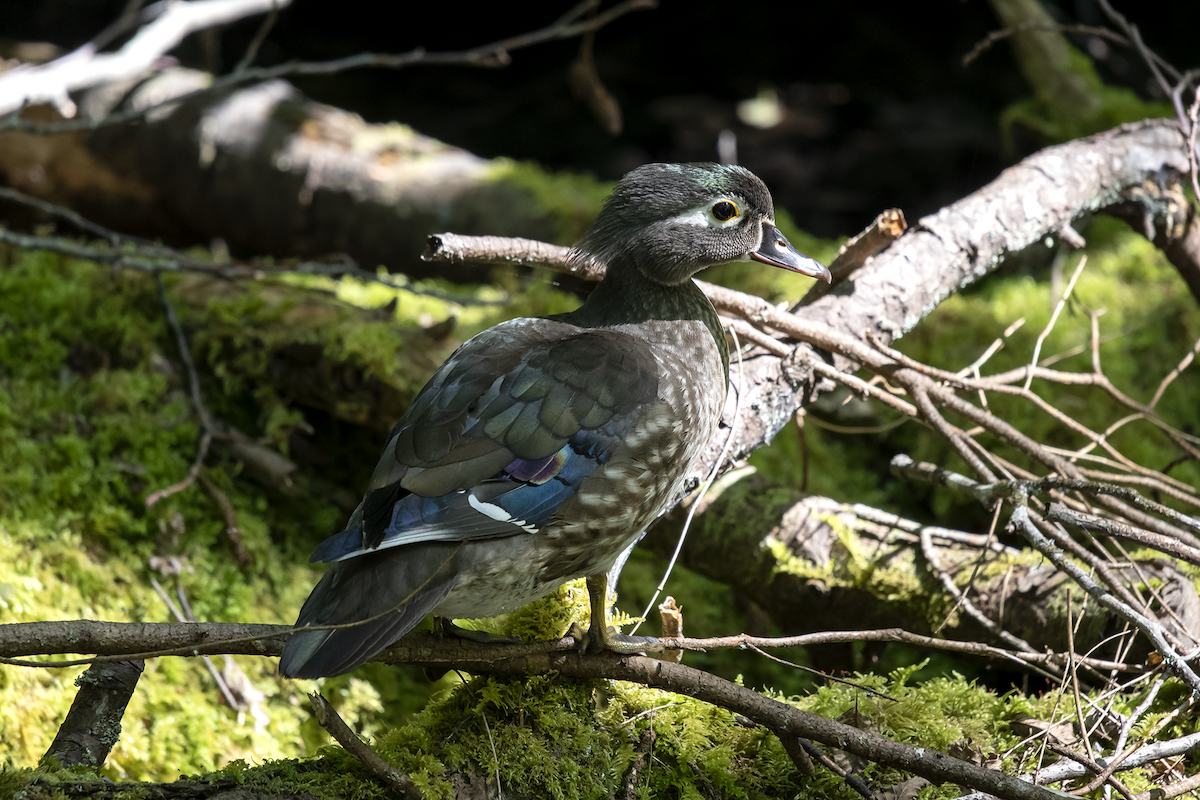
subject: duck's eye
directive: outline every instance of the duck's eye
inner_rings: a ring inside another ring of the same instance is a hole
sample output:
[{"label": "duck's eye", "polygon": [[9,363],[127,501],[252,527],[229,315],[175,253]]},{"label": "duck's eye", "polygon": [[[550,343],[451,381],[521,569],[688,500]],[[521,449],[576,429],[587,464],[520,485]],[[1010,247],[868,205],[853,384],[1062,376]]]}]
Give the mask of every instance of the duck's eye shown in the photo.
[{"label": "duck's eye", "polygon": [[739,216],[739,211],[737,207],[733,202],[727,201],[719,201],[712,206],[711,211],[713,217],[719,221],[724,222]]}]

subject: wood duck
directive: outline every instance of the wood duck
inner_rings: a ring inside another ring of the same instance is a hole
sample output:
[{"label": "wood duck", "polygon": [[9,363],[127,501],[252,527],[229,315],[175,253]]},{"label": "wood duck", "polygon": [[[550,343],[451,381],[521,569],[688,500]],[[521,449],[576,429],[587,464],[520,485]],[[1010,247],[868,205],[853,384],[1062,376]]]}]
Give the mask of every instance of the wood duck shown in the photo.
[{"label": "wood duck", "polygon": [[638,650],[612,636],[604,625],[608,569],[680,492],[692,466],[716,430],[725,399],[729,356],[718,314],[690,277],[712,264],[752,260],[829,281],[828,269],[797,251],[775,226],[772,198],[762,181],[743,167],[711,164],[648,164],[623,177],[574,253],[606,263],[607,274],[579,309],[567,314],[510,320],[472,337],[439,368],[391,433],[362,502],[344,530],[318,545],[310,561],[333,562],[301,609],[296,626],[348,625],[334,630],[297,630],[287,642],[279,665],[283,675],[300,679],[337,675],[356,668],[412,629],[429,613],[448,619],[489,617],[513,611],[577,577],[587,576],[592,615],[587,644],[593,649]]}]

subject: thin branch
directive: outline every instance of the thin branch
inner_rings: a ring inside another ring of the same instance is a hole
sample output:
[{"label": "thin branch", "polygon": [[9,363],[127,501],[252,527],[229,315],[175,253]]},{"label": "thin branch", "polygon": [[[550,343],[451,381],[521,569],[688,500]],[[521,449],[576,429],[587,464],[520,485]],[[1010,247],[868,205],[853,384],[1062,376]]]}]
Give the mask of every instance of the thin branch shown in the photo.
[{"label": "thin branch", "polygon": [[[1039,335],[1036,340],[1030,365],[1031,369],[1037,366],[1041,348],[1045,340],[1055,326],[1061,312],[1066,305],[1072,294],[1074,287],[1086,264],[1087,258],[1086,253],[1081,258],[1062,296],[1056,304],[1047,325]],[[1030,370],[1023,387],[1027,392],[1034,377]]]},{"label": "thin branch", "polygon": [[[1170,98],[1178,121],[1186,138],[1191,180],[1196,197],[1200,199],[1200,172],[1197,161],[1195,144],[1196,138],[1197,111],[1200,107],[1200,91],[1194,90],[1194,103],[1188,111],[1184,111],[1182,94],[1200,78],[1200,70],[1193,69],[1182,74],[1145,45],[1137,26],[1130,23],[1126,17],[1115,10],[1107,0],[1097,0],[1108,18],[1125,32],[1150,70],[1155,80],[1166,96]],[[1167,71],[1176,82],[1174,86],[1169,85],[1163,71]]]},{"label": "thin branch", "polygon": [[1161,785],[1135,796],[1137,800],[1170,800],[1170,798],[1178,797],[1186,793],[1193,792],[1200,787],[1200,773],[1196,773],[1182,780],[1172,784]]},{"label": "thin branch", "polygon": [[[139,77],[149,71],[160,56],[175,47],[190,33],[224,24],[290,4],[290,0],[193,0],[163,4],[163,13],[143,28],[116,53],[100,54],[94,42],[46,64],[33,67],[23,66],[0,75],[0,114],[8,114],[28,106],[52,103],[63,117],[70,118],[76,114],[76,107],[69,97],[70,92],[118,80]],[[0,127],[18,127],[15,119],[12,124]]]},{"label": "thin branch", "polygon": [[213,434],[205,429],[201,436],[195,457],[187,475],[181,480],[176,483],[150,493],[145,500],[145,506],[149,508],[168,497],[191,487],[200,476],[212,442]]},{"label": "thin branch", "polygon": [[929,535],[923,532],[921,536],[921,549],[931,568],[938,576],[945,589],[956,601],[955,608],[961,607],[986,629],[1009,645],[1027,653],[1037,652],[1028,642],[1014,635],[989,618],[970,601],[965,592],[960,591],[942,567]]},{"label": "thin branch", "polygon": [[234,73],[244,70],[252,64],[268,34],[278,20],[279,4],[273,4],[271,9],[264,18],[242,57],[233,69]]},{"label": "thin branch", "polygon": [[[928,526],[918,522],[905,519],[891,513],[860,504],[854,504],[849,507],[859,520],[874,525],[886,527],[891,535],[899,535],[907,541],[915,543],[919,541],[921,533],[927,532],[932,539],[963,545],[975,550],[1014,554],[1018,552],[1015,548],[1007,547],[990,535],[976,534],[953,530],[938,526]],[[864,532],[874,534],[868,527]]]},{"label": "thin branch", "polygon": [[1193,343],[1191,350],[1188,351],[1177,366],[1170,371],[1161,381],[1152,398],[1147,405],[1152,409],[1156,406],[1167,389],[1170,385],[1192,362],[1199,351],[1200,353],[1200,338]]},{"label": "thin branch", "polygon": [[814,282],[802,299],[791,308],[792,313],[832,291],[840,283],[851,276],[868,259],[880,253],[905,232],[907,224],[902,211],[894,208],[882,211],[864,231],[848,240],[828,267],[832,277],[829,283]]},{"label": "thin branch", "polygon": [[[65,120],[47,123],[35,123],[10,114],[0,120],[0,131],[13,128],[41,134],[90,129],[138,120],[163,107],[250,82],[260,82],[300,75],[329,75],[357,68],[401,69],[417,65],[460,65],[482,67],[502,67],[510,63],[512,51],[551,41],[574,38],[603,27],[616,19],[629,13],[657,8],[657,0],[627,0],[585,21],[564,18],[544,28],[464,51],[429,52],[422,48],[399,54],[363,53],[323,62],[293,62],[272,67],[245,68],[213,80],[210,85],[143,108],[110,114],[98,119]],[[68,85],[57,69],[52,75],[38,78],[38,95],[49,94],[65,98],[66,92],[83,86]],[[0,91],[0,115],[18,108],[30,101],[30,89],[11,84],[8,88],[8,103]],[[179,6],[191,6],[206,3],[253,3],[257,11],[247,11],[241,15],[266,12],[277,6],[281,7],[291,0],[192,0]],[[4,78],[13,75],[14,70],[0,77],[0,90],[5,90]],[[63,105],[63,110],[73,110],[73,105]],[[90,81],[87,86],[103,81]]]},{"label": "thin branch", "polygon": [[1133,624],[1147,636],[1161,655],[1168,668],[1189,686],[1194,693],[1200,693],[1200,678],[1166,640],[1162,627],[1100,586],[1086,573],[1065,557],[1061,549],[1044,536],[1031,521],[1023,493],[1019,491],[1014,499],[1016,504],[1010,517],[1010,526],[1016,532],[1025,536],[1035,548],[1049,559],[1099,602]]},{"label": "thin branch", "polygon": [[[988,484],[979,483],[967,477],[928,463],[915,463],[907,455],[899,454],[892,459],[892,473],[923,481],[934,482],[969,493],[982,503],[989,505],[999,499],[1011,501],[1014,497],[1027,496],[1049,491],[1061,482],[1057,475],[1039,479],[1013,480],[999,481]],[[1035,511],[1028,514],[1032,520],[1054,544],[1070,552],[1101,576],[1110,589],[1131,607],[1144,606],[1142,602],[1131,594],[1122,581],[1118,579],[1106,565],[1081,545],[1043,520]],[[1076,486],[1082,486],[1082,482],[1064,482]]]},{"label": "thin branch", "polygon": [[968,67],[982,54],[1001,41],[1027,31],[1041,31],[1085,34],[1106,39],[1116,44],[1133,48],[1133,43],[1127,38],[1106,28],[1094,26],[1073,24],[1060,24],[1048,25],[1040,23],[1025,23],[989,32],[983,39],[976,43],[973,47],[962,59],[962,67]]},{"label": "thin branch", "polygon": [[[293,632],[292,626],[236,623],[129,623],[79,620],[0,624],[0,662],[29,667],[60,668],[84,665],[96,662],[170,656],[192,657],[204,654],[279,656],[283,648],[283,640]],[[1011,651],[982,643],[944,639],[914,633],[897,628],[869,630],[827,631],[788,637],[761,637],[744,634],[711,638],[660,639],[665,648],[702,652],[718,648],[739,649],[752,645],[761,648],[809,647],[854,642],[896,642],[984,658],[1000,658],[1019,666],[1060,667],[1066,663],[1064,654]],[[462,652],[463,640],[418,632],[409,634],[375,659],[387,663],[408,663],[435,656],[447,663]],[[498,653],[512,657],[571,649],[577,644],[572,637],[509,646]],[[1092,658],[1081,658],[1079,662],[1094,669],[1141,673],[1143,666]],[[20,660],[21,656],[79,653],[97,653],[95,658],[41,662]]]},{"label": "thin branch", "polygon": [[200,390],[199,377],[186,337],[174,308],[168,297],[160,276],[156,273],[155,278],[160,300],[163,305],[168,324],[174,335],[188,377],[191,401],[201,423],[201,438],[195,459],[187,477],[181,482],[154,492],[147,496],[145,503],[148,509],[160,500],[191,486],[199,476],[201,471],[214,435],[218,432],[214,422],[203,401]]},{"label": "thin branch", "polygon": [[118,37],[137,26],[142,16],[142,10],[145,0],[127,0],[121,15],[92,39],[86,46],[90,48],[92,52],[99,52]]},{"label": "thin branch", "polygon": [[73,210],[62,206],[56,205],[28,195],[8,187],[0,187],[0,198],[23,206],[37,210],[50,216],[66,221],[81,231],[92,234],[108,241],[110,245],[117,246],[130,238],[95,223],[83,217]]},{"label": "thin branch", "polygon": [[309,695],[310,703],[319,724],[344,749],[357,760],[368,772],[407,800],[421,800],[424,796],[413,783],[410,777],[389,764],[351,730],[332,706],[318,693],[314,692]]},{"label": "thin branch", "polygon": [[[584,655],[577,652],[577,643],[570,636],[557,642],[520,645],[488,644],[459,639],[443,639],[427,631],[406,637],[382,654],[384,660],[460,669],[470,672],[524,675],[552,671],[574,677],[625,680],[693,697],[742,715],[782,737],[800,737],[842,749],[875,762],[916,774],[936,783],[952,782],[1011,800],[1061,800],[1062,795],[926,748],[895,742],[878,735],[812,714],[699,670],[679,664],[638,656]],[[282,651],[282,642],[256,638],[253,649],[248,641],[231,649],[228,642],[204,643],[186,629],[196,628],[215,632],[225,625],[146,625],[127,623],[126,628],[157,630],[172,636],[187,638],[194,648],[209,650],[215,643],[221,652],[255,652],[274,655]],[[84,646],[79,634],[91,633],[97,643],[111,649],[112,639],[87,622],[68,623],[76,637],[61,642],[64,647],[75,651]],[[25,623],[0,627],[0,652],[13,629],[24,629],[26,638],[45,623]],[[279,635],[291,632],[288,626],[253,626]],[[35,653],[48,650],[45,638],[33,645]]]},{"label": "thin branch", "polygon": [[1046,516],[1048,520],[1065,524],[1083,530],[1104,535],[1127,539],[1157,550],[1194,565],[1200,566],[1200,549],[1179,542],[1173,538],[1165,536],[1114,520],[1071,511],[1057,503],[1051,503]]},{"label": "thin branch", "polygon": [[[178,622],[196,622],[187,603],[181,587],[179,587],[179,597],[181,604],[186,609],[186,613],[176,606],[156,578],[151,576],[151,585]],[[226,703],[231,708],[239,710],[240,706],[233,696],[228,686],[216,669],[209,655],[203,653],[200,657]]]},{"label": "thin branch", "polygon": [[[795,763],[802,753],[806,759],[810,756],[843,780],[858,794],[866,800],[874,800],[875,796],[868,785],[850,771],[842,767],[808,740],[801,737],[796,737],[795,742],[800,752],[792,758]],[[788,746],[793,741],[790,736],[783,740],[785,749],[792,753]],[[810,770],[812,765],[809,759],[808,763]],[[798,763],[798,767],[804,772],[802,766]]]},{"label": "thin branch", "polygon": [[585,280],[598,281],[605,275],[605,265],[585,256],[574,258],[570,247],[517,237],[487,236],[471,236],[445,232],[428,236],[426,250],[421,256],[421,260],[432,263],[450,263],[509,264],[540,267],[575,275]]},{"label": "thin branch", "polygon": [[[1122,763],[1120,770],[1125,771],[1169,757],[1183,755],[1200,746],[1200,733],[1196,733],[1174,739],[1151,743],[1140,748]],[[1085,777],[1089,771],[1084,765],[1069,757],[1038,771],[1037,775],[1028,774],[1022,777],[1035,780],[1040,784],[1045,784],[1078,779]],[[972,792],[961,796],[960,800],[988,800],[987,795],[979,792]],[[1150,793],[1154,797],[1159,797],[1158,793]]]}]

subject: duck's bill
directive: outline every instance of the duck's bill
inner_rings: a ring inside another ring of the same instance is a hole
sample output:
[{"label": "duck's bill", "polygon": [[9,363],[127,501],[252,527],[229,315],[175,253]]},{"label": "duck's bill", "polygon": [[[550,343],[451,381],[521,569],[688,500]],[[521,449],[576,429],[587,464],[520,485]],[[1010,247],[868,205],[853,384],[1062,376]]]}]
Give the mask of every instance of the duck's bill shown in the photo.
[{"label": "duck's bill", "polygon": [[751,259],[790,271],[831,282],[831,274],[825,266],[797,250],[775,226],[769,223],[763,223],[763,237],[760,247],[748,255]]}]

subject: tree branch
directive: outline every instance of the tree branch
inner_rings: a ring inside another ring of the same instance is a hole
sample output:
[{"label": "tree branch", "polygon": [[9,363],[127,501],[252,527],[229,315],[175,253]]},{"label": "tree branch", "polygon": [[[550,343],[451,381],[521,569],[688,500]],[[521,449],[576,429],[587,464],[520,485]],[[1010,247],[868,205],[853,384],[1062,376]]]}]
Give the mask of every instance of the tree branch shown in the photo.
[{"label": "tree branch", "polygon": [[144,29],[116,54],[96,55],[94,42],[46,65],[14,70],[0,76],[0,114],[10,114],[0,122],[0,131],[14,128],[41,134],[93,129],[136,121],[172,103],[221,92],[246,83],[265,82],[298,75],[328,75],[359,68],[401,69],[419,64],[502,67],[511,62],[510,52],[549,41],[572,38],[593,32],[630,12],[655,8],[658,0],[628,0],[582,22],[577,16],[586,8],[579,8],[546,27],[464,51],[430,52],[421,47],[401,54],[363,53],[323,62],[293,62],[271,67],[252,68],[242,65],[232,73],[206,82],[204,86],[147,106],[87,119],[55,122],[34,122],[20,119],[15,113],[25,106],[44,102],[53,103],[64,117],[74,117],[75,107],[68,97],[68,92],[118,80],[139,78],[147,72],[157,58],[177,45],[187,34],[289,5],[292,0],[194,0],[167,4],[168,12]]},{"label": "tree branch", "polygon": [[138,78],[151,70],[159,57],[175,47],[190,33],[228,23],[289,5],[292,0],[192,0],[162,4],[162,13],[134,36],[117,53],[105,54],[97,53],[97,43],[92,42],[54,61],[35,67],[22,67],[0,74],[0,115],[18,111],[26,106],[50,103],[66,118],[75,117],[76,107],[69,97],[70,92],[120,80]]},{"label": "tree branch", "polygon": [[62,766],[82,765],[99,769],[118,740],[125,709],[135,690],[144,668],[144,661],[134,660],[94,664],[76,679],[79,690],[66,717],[42,761],[54,759]]},{"label": "tree branch", "polygon": [[[573,639],[517,645],[496,645],[423,633],[410,635],[383,653],[380,660],[483,673],[523,675],[555,672],[577,678],[600,678],[630,681],[702,700],[746,716],[781,737],[800,737],[842,749],[869,760],[917,774],[935,783],[953,783],[988,792],[1008,800],[1061,800],[1063,795],[926,748],[903,744],[790,706],[705,672],[686,666],[640,656],[580,655]],[[95,649],[116,656],[116,641],[134,649],[163,645],[208,652],[276,654],[282,650],[281,636],[291,630],[286,626],[257,625],[96,623],[79,621],[55,623],[28,623],[0,626],[0,653],[25,654]],[[220,640],[225,632],[236,634],[241,638]]]}]

